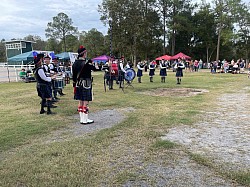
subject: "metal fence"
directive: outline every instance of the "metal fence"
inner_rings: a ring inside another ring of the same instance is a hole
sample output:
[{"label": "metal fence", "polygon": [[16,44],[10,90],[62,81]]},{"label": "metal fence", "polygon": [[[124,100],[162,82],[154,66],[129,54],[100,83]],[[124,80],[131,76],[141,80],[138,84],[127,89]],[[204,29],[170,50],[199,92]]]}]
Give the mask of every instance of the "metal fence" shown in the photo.
[{"label": "metal fence", "polygon": [[26,70],[32,70],[34,67],[34,65],[9,65],[6,63],[0,63],[0,82],[17,82],[21,80],[19,76],[20,71],[24,68]]}]

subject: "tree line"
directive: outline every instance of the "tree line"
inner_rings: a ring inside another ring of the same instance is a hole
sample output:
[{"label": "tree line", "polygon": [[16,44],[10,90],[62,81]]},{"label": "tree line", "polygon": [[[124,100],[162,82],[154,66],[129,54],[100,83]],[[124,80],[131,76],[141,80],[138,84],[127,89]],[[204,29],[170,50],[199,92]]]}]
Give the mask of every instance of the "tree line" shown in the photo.
[{"label": "tree line", "polygon": [[[146,59],[152,60],[159,56],[166,54],[173,55],[179,52],[183,52],[196,59],[201,59],[208,62],[213,60],[226,59],[236,59],[240,58],[249,59],[250,37],[250,17],[249,6],[241,0],[212,0],[211,4],[203,0],[199,3],[194,3],[190,0],[103,0],[98,9],[102,22],[109,28],[107,36],[94,28],[89,31],[85,31],[79,32],[77,28],[73,26],[72,20],[64,13],[60,13],[54,17],[52,21],[47,24],[47,28],[44,33],[48,39],[45,41],[38,36],[29,35],[23,39],[37,42],[33,45],[35,50],[52,50],[58,53],[65,51],[77,51],[79,45],[84,45],[88,50],[88,56],[92,58],[99,55],[112,53],[115,57],[124,56],[128,59],[134,62]],[[3,39],[0,45],[0,61],[4,60]]]}]

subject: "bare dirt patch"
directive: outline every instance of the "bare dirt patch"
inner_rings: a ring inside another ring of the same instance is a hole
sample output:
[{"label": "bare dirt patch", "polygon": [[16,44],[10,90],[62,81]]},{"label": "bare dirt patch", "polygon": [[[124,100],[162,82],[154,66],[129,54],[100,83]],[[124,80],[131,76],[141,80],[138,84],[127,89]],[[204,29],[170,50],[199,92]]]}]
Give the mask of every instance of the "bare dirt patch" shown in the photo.
[{"label": "bare dirt patch", "polygon": [[249,127],[250,115],[249,108],[250,106],[248,89],[243,89],[245,90],[236,91],[236,93],[229,93],[221,95],[218,99],[216,110],[204,112],[202,121],[200,121],[192,126],[183,125],[170,129],[168,133],[163,138],[163,139],[172,141],[186,146],[190,150],[195,153],[198,153],[211,159],[219,165],[229,171],[244,171],[250,169],[250,125]]},{"label": "bare dirt patch", "polygon": [[71,124],[69,128],[61,129],[53,132],[53,134],[49,137],[47,137],[47,139],[46,143],[56,142],[61,141],[65,141],[72,137],[74,138],[79,137],[105,129],[110,128],[122,122],[126,117],[126,113],[136,110],[133,108],[123,108],[121,109],[104,110],[93,113],[90,113],[90,119],[94,119],[92,120],[96,121],[92,124],[86,125],[81,125],[79,121],[79,115],[77,114],[73,116],[75,122]]},{"label": "bare dirt patch", "polygon": [[201,94],[209,92],[209,91],[205,89],[201,89],[185,88],[157,88],[159,89],[149,90],[144,92],[140,92],[138,93],[147,95],[156,96],[165,96],[169,97],[173,96],[180,97],[189,97],[194,96],[198,94]]}]

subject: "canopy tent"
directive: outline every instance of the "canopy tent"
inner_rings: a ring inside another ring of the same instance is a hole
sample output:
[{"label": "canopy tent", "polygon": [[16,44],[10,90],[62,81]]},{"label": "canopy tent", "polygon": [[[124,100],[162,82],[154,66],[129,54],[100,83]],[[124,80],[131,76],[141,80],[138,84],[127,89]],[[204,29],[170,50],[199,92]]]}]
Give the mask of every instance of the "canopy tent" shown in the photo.
[{"label": "canopy tent", "polygon": [[59,54],[54,55],[57,57],[61,60],[70,60],[70,56],[69,52],[63,52]]},{"label": "canopy tent", "polygon": [[103,55],[96,57],[92,59],[92,61],[100,63],[98,62],[107,62],[111,57],[106,55]]},{"label": "canopy tent", "polygon": [[181,52],[171,57],[172,61],[173,60],[180,58],[191,59],[191,57]]},{"label": "canopy tent", "polygon": [[168,55],[165,55],[161,56],[155,59],[158,60],[163,60],[161,59],[166,60],[171,60],[172,58],[172,57]]},{"label": "canopy tent", "polygon": [[29,62],[34,60],[33,53],[34,52],[36,51],[30,51],[25,53],[24,53],[14,56],[10,58],[8,58],[8,62],[16,62],[27,61]]}]

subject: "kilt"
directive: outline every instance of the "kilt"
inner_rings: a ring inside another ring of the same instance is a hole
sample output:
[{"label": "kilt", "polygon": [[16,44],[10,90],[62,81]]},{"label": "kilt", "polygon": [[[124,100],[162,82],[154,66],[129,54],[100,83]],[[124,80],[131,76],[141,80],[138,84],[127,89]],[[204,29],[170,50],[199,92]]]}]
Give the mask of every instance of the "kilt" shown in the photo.
[{"label": "kilt", "polygon": [[167,72],[165,68],[164,69],[160,69],[160,76],[167,76]]},{"label": "kilt", "polygon": [[105,73],[105,79],[109,81],[111,80],[115,80],[116,78],[115,74],[111,74],[110,76],[110,73]]},{"label": "kilt", "polygon": [[149,76],[154,76],[155,74],[155,69],[150,69],[149,74]]},{"label": "kilt", "polygon": [[143,71],[138,69],[137,73],[137,77],[139,77],[143,76]]},{"label": "kilt", "polygon": [[37,90],[38,96],[42,98],[42,99],[51,98],[52,98],[52,93],[51,84],[45,84],[37,83]]},{"label": "kilt", "polygon": [[176,73],[176,77],[183,77],[183,71],[181,70],[177,70]]},{"label": "kilt", "polygon": [[119,70],[118,73],[118,81],[123,81],[125,76],[125,73],[123,71]]},{"label": "kilt", "polygon": [[76,100],[87,101],[92,101],[92,88],[88,89],[81,87],[76,87],[76,92],[74,96],[75,101]]}]

